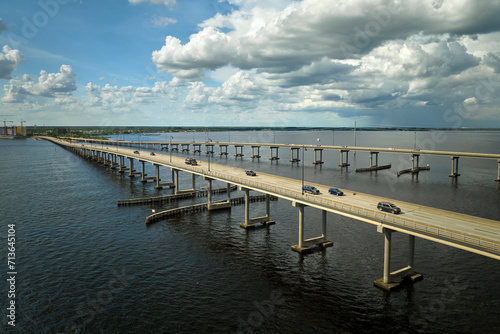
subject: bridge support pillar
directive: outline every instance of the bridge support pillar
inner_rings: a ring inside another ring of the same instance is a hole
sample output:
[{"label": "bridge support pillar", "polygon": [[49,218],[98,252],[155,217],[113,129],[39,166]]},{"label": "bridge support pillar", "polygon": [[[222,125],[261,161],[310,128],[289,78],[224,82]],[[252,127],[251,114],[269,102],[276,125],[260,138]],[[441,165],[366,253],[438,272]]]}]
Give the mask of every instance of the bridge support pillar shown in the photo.
[{"label": "bridge support pillar", "polygon": [[377,229],[379,232],[384,234],[384,261],[383,278],[374,281],[375,286],[384,290],[389,291],[396,289],[401,286],[402,283],[406,281],[415,282],[423,279],[422,275],[414,271],[414,258],[415,236],[409,234],[409,242],[408,246],[409,250],[408,255],[408,266],[393,272],[390,271],[392,234],[395,231],[378,225]]},{"label": "bridge support pillar", "polygon": [[414,173],[418,173],[419,171],[419,154],[412,154],[411,159],[412,163],[412,167],[411,172]]},{"label": "bridge support pillar", "polygon": [[187,152],[189,153],[190,150],[189,147],[191,145],[187,144],[181,144],[182,148],[182,153]]},{"label": "bridge support pillar", "polygon": [[193,144],[193,149],[195,154],[197,153],[201,154],[201,144]]},{"label": "bridge support pillar", "polygon": [[298,244],[291,246],[292,250],[302,254],[311,252],[315,250],[321,249],[333,246],[333,242],[327,240],[326,233],[326,226],[327,212],[324,210],[322,210],[322,235],[318,237],[308,239],[304,239],[304,227],[305,209],[306,205],[301,203],[293,202],[292,205],[299,208],[299,237]]},{"label": "bridge support pillar", "polygon": [[171,151],[175,151],[178,152],[178,144],[171,144],[171,148],[170,149]]},{"label": "bridge support pillar", "polygon": [[[377,167],[378,167],[378,156],[379,152],[372,152],[371,150],[370,155],[370,168]],[[373,162],[373,154],[375,157],[375,165]]]},{"label": "bridge support pillar", "polygon": [[120,164],[119,162],[120,169],[118,171],[119,173],[123,173],[128,170],[130,169],[126,167],[125,162],[125,157],[123,156],[119,156],[119,158]]},{"label": "bridge support pillar", "polygon": [[227,149],[228,145],[219,145],[219,151],[220,151],[219,155],[222,156],[223,156],[223,155],[227,157],[228,154]]},{"label": "bridge support pillar", "polygon": [[[250,190],[246,188],[241,188],[239,189],[245,192],[245,222],[240,224],[240,227],[247,229],[250,228],[254,228],[256,224],[260,223],[264,226],[270,225],[276,222],[270,218],[270,196],[266,193],[266,215],[261,217],[250,218],[250,196],[249,194]],[[229,190],[228,193],[229,195]]]},{"label": "bridge support pillar", "polygon": [[133,177],[138,174],[142,174],[140,172],[136,172],[134,168],[134,158],[128,158],[129,160],[129,172],[128,176],[131,177]]},{"label": "bridge support pillar", "polygon": [[279,147],[277,146],[271,146],[270,148],[271,152],[271,156],[270,156],[269,160],[273,161],[277,160],[275,161],[279,160],[278,151]]},{"label": "bridge support pillar", "polygon": [[[236,145],[234,146],[235,148],[235,157],[242,157],[244,156],[243,151],[243,145]],[[239,147],[239,151],[238,153],[238,149]]]},{"label": "bridge support pillar", "polygon": [[[161,181],[160,174],[160,169],[159,171],[160,165],[154,164],[154,165],[156,169],[156,174],[155,178],[156,184],[154,188],[159,190],[166,186],[171,188],[174,187],[174,182],[162,183],[159,182]],[[172,180],[173,178],[173,172],[172,174]]]},{"label": "bridge support pillar", "polygon": [[299,156],[300,148],[301,147],[291,147],[291,157],[290,162],[294,163],[295,162],[300,162]]},{"label": "bridge support pillar", "polygon": [[[316,165],[321,165],[325,162],[322,161],[322,155],[323,149],[315,148],[314,149],[314,160],[313,164]],[[319,154],[319,160],[318,157],[318,152]]]},{"label": "bridge support pillar", "polygon": [[[255,158],[260,159],[261,155],[260,157],[260,146],[251,146],[252,150],[252,154],[251,158],[253,159]],[[254,153],[254,149],[257,149],[257,154]]]},{"label": "bridge support pillar", "polygon": [[213,199],[213,190],[212,183],[213,179],[210,178],[205,176],[204,179],[208,181],[208,187],[207,198],[208,196],[207,207],[208,211],[210,211],[222,209],[231,208],[230,191],[229,192],[230,186],[228,183],[228,199],[224,201],[220,201],[214,202]]},{"label": "bridge support pillar", "polygon": [[498,172],[496,181],[499,182],[500,182],[500,158],[498,161]]},{"label": "bridge support pillar", "polygon": [[214,152],[214,145],[212,144],[205,144],[206,152],[207,156],[209,154],[213,154]]},{"label": "bridge support pillar", "polygon": [[452,157],[451,158],[452,162],[451,171],[450,177],[457,177],[461,175],[458,172],[458,165],[459,157],[454,156]]},{"label": "bridge support pillar", "polygon": [[[347,167],[351,164],[348,163],[348,156],[349,150],[340,150],[340,162],[339,167]],[[344,152],[345,154],[345,163],[344,160]]]}]

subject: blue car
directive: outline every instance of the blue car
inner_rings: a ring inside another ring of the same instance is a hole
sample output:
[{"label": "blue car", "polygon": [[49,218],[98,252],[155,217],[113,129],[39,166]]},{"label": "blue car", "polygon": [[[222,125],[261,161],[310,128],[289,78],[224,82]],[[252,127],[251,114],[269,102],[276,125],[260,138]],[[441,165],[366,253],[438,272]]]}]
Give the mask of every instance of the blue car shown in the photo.
[{"label": "blue car", "polygon": [[329,191],[330,194],[339,196],[343,196],[345,194],[342,191],[337,188],[330,188]]}]

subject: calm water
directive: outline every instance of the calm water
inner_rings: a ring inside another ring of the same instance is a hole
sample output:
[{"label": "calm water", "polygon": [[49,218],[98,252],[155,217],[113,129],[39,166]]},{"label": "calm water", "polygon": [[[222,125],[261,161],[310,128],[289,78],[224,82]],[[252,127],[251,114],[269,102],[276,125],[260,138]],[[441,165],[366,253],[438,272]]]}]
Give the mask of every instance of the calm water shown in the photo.
[{"label": "calm water", "polygon": [[[383,275],[383,239],[374,226],[328,213],[328,235],[335,245],[325,251],[301,257],[289,249],[298,239],[298,210],[285,200],[271,203],[271,215],[278,222],[269,228],[246,231],[238,227],[244,218],[243,205],[227,211],[193,214],[146,226],[143,219],[152,212],[175,207],[176,203],[153,206],[117,207],[117,199],[170,194],[171,190],[154,191],[152,183],[144,184],[97,165],[46,141],[24,140],[0,140],[1,190],[0,194],[2,250],[1,255],[4,265],[7,257],[7,224],[16,223],[16,330],[7,325],[7,284],[2,285],[3,332],[30,333],[456,333],[500,333],[499,311],[500,299],[500,261],[419,239],[416,243],[416,269],[424,275],[424,280],[411,287],[387,294],[373,287],[373,281]],[[432,170],[421,172],[417,180],[408,175],[397,178],[397,170],[411,167],[409,156],[380,154],[379,164],[393,163],[392,169],[370,174],[355,173],[354,168],[369,166],[368,153],[350,154],[351,169],[340,171],[338,152],[324,152],[325,165],[321,168],[312,166],[313,152],[305,153],[305,180],[500,220],[500,185],[496,181],[497,161],[460,159],[460,178],[455,182],[449,176],[452,161],[446,157],[421,157],[421,165],[429,164]],[[357,145],[500,153],[500,132],[447,132],[441,137],[435,138],[428,132],[357,132]],[[215,141],[353,145],[353,132],[269,132],[193,133],[172,134],[175,141],[205,140],[206,136]],[[301,179],[302,168],[289,164],[290,151],[280,150],[281,162],[270,164],[270,150],[261,149],[262,160],[252,162],[247,147],[244,159],[235,159],[233,147],[229,147],[230,157],[220,159],[217,154],[212,161]],[[393,263],[394,267],[405,265],[407,237],[401,234],[394,234]],[[306,238],[320,235],[320,212],[306,208]],[[169,135],[156,136],[125,136],[125,140],[168,141]],[[250,207],[255,217],[265,212],[264,203],[255,203]],[[190,176],[181,174],[181,181],[190,187]],[[179,206],[207,200],[200,199],[181,201]],[[207,186],[198,179],[197,187]],[[164,179],[171,177],[165,168]],[[8,270],[3,264],[4,278]]]}]

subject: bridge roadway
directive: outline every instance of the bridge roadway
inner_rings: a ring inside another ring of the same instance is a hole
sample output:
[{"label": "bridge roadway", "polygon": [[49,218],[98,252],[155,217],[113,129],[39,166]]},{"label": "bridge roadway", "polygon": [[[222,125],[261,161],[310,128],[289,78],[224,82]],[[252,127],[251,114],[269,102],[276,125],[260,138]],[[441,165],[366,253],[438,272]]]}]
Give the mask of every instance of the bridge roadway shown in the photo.
[{"label": "bridge roadway", "polygon": [[387,148],[368,147],[348,146],[320,145],[283,144],[265,143],[249,143],[227,142],[173,142],[144,141],[136,142],[132,141],[110,140],[105,140],[82,138],[71,138],[74,140],[97,143],[101,144],[118,145],[130,144],[137,145],[142,145],[146,147],[149,145],[201,145],[228,146],[267,147],[290,148],[322,149],[327,150],[339,150],[356,151],[377,152],[392,153],[415,154],[427,155],[448,156],[474,158],[489,159],[500,160],[500,154],[479,153],[469,152],[443,151],[413,149]]},{"label": "bridge roadway", "polygon": [[[210,172],[208,161],[198,161],[199,165],[195,166],[186,165],[183,158],[166,154],[157,154],[152,156],[149,151],[142,151],[138,154],[134,153],[135,149],[131,149],[112,146],[95,146],[58,141],[51,139],[55,143],[69,147],[90,149],[135,159],[165,166],[190,173],[236,185],[240,187],[280,197],[301,205],[308,206],[360,220],[377,226],[380,232],[385,228],[430,240],[500,260],[500,221],[492,220],[420,205],[343,189],[345,196],[333,196],[328,193],[328,188],[336,185],[327,185],[304,182],[320,189],[321,195],[302,194],[302,180],[261,173],[254,177],[247,176],[244,169],[214,163],[210,161]],[[381,201],[387,201],[395,204],[403,210],[399,215],[378,211],[376,204]]]}]

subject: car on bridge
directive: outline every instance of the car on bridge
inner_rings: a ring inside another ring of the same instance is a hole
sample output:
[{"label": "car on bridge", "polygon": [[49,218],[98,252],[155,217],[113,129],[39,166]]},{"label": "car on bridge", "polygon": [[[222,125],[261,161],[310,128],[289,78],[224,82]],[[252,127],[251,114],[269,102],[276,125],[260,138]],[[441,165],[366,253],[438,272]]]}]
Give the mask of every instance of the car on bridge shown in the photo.
[{"label": "car on bridge", "polygon": [[193,158],[186,158],[185,160],[185,164],[191,165],[195,166],[198,165],[197,160]]},{"label": "car on bridge", "polygon": [[155,156],[155,153],[153,152],[150,153],[151,156]]},{"label": "car on bridge", "polygon": [[377,207],[380,211],[384,211],[396,214],[399,214],[401,211],[401,209],[395,205],[391,203],[385,202],[379,202],[377,206]]},{"label": "car on bridge", "polygon": [[343,191],[339,190],[341,189],[335,188],[330,188],[329,191],[329,193],[333,195],[342,196],[344,195]]},{"label": "car on bridge", "polygon": [[316,187],[308,185],[304,185],[302,189],[304,193],[310,193],[314,195],[319,195],[320,193],[319,189],[316,188]]},{"label": "car on bridge", "polygon": [[135,154],[139,154],[139,151],[135,150],[137,151],[132,152]]},{"label": "car on bridge", "polygon": [[246,175],[251,176],[256,176],[256,173],[255,172],[251,170],[247,170],[246,173]]}]

